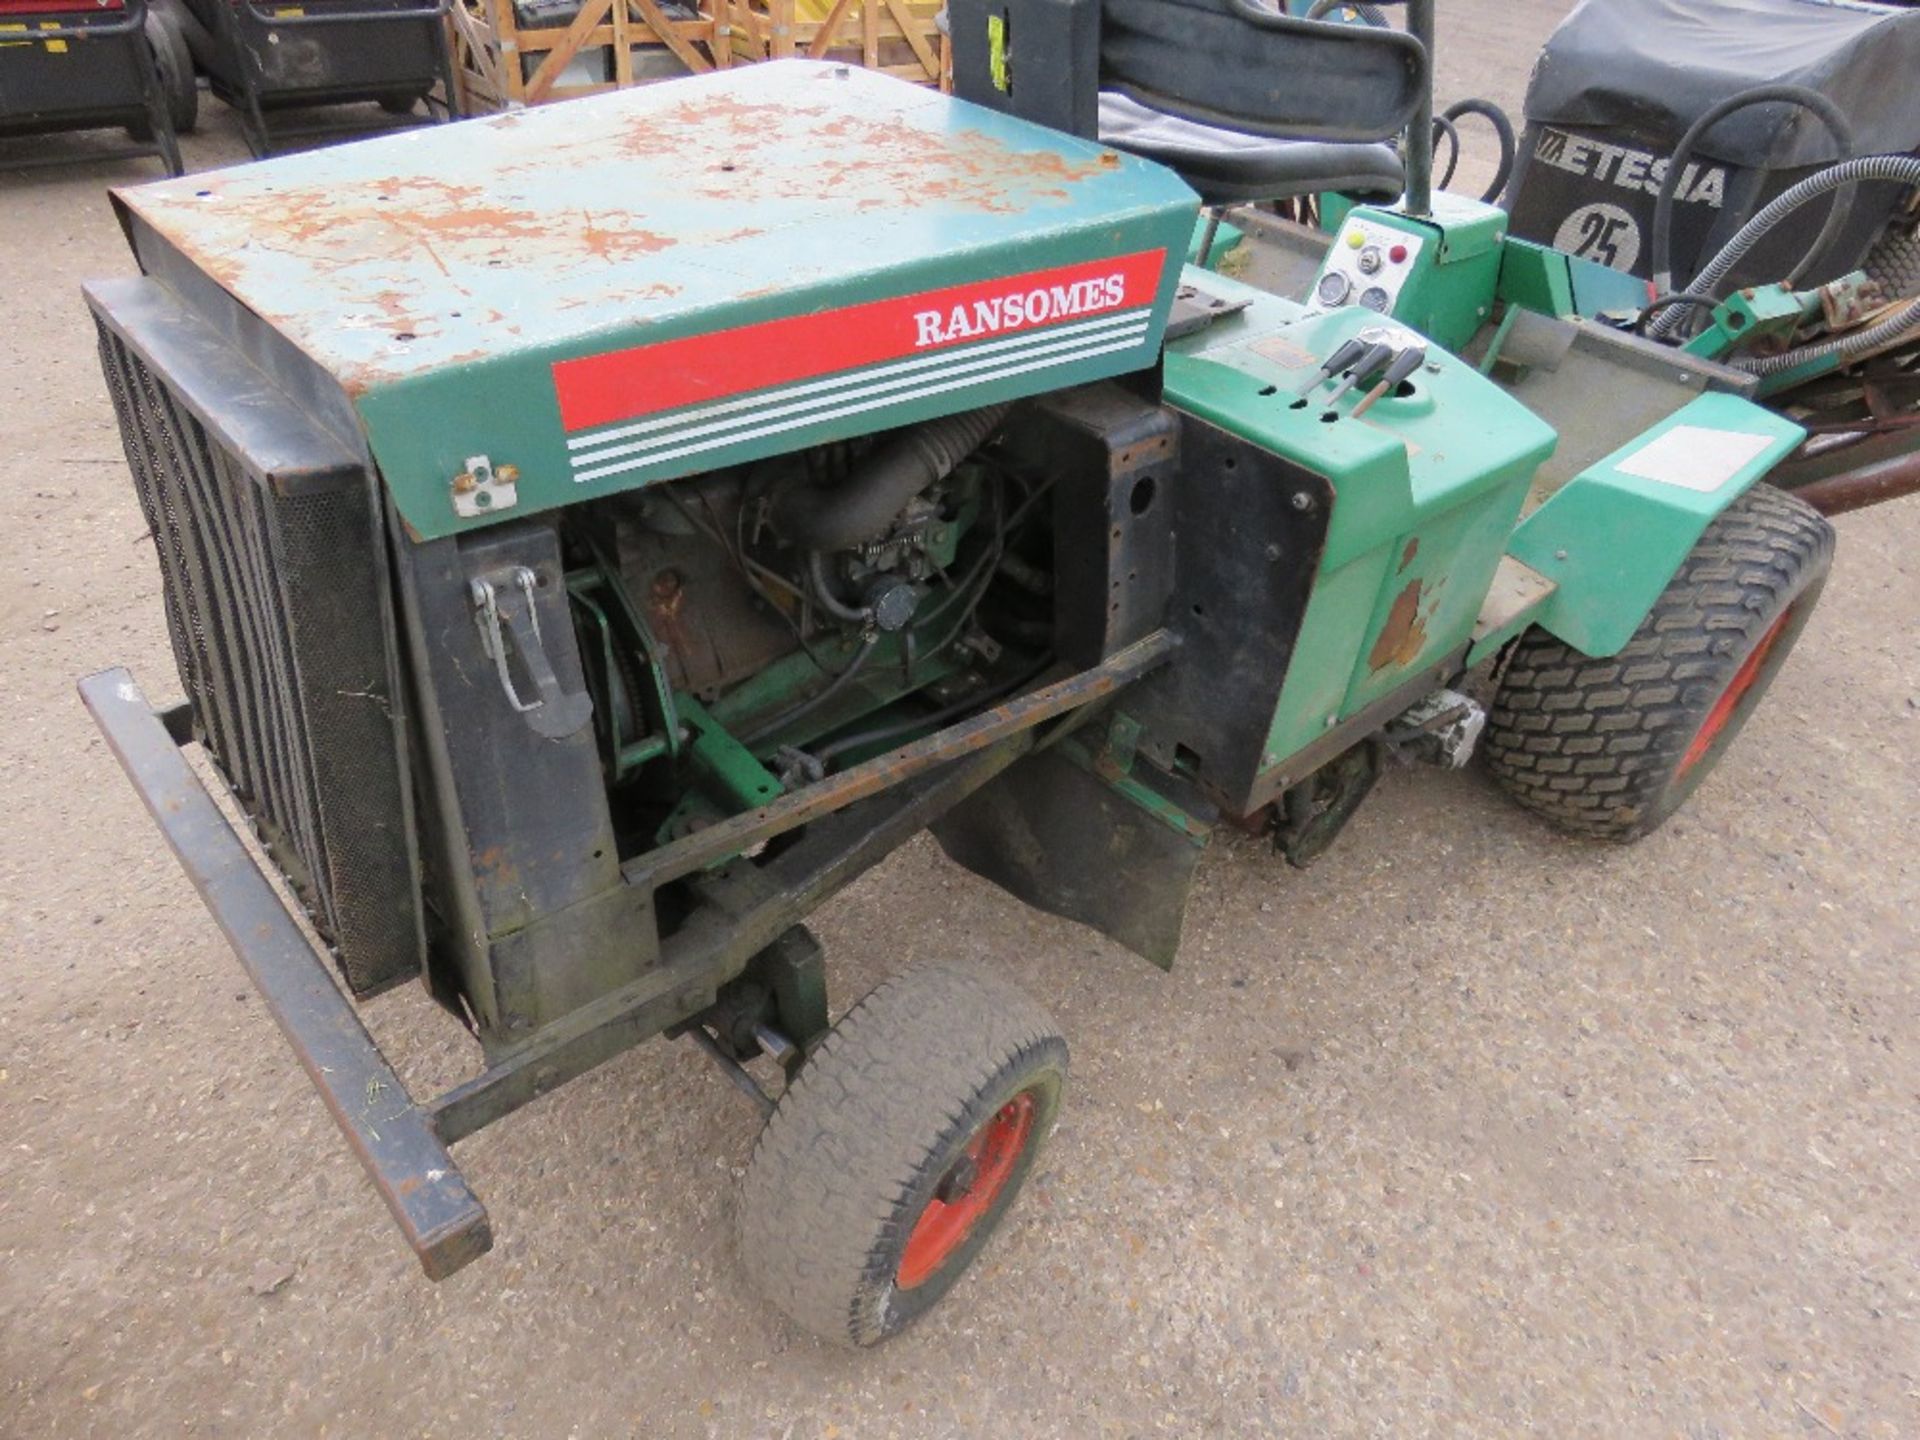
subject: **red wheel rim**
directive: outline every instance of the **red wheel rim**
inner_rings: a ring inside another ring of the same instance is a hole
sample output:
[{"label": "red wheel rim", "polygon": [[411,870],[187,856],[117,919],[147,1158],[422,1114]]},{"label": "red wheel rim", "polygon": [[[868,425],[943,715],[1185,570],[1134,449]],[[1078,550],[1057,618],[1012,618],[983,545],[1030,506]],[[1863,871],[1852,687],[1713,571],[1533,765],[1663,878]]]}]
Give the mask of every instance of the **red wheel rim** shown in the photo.
[{"label": "red wheel rim", "polygon": [[1677,774],[1685,775],[1708,753],[1738,712],[1762,673],[1767,659],[1785,630],[1795,607],[1790,605],[1772,624],[1742,663],[1708,713],[1683,756]]},{"label": "red wheel rim", "polygon": [[926,1206],[910,1234],[897,1273],[897,1286],[902,1289],[916,1288],[937,1273],[969,1237],[1003,1192],[1031,1138],[1036,1114],[1035,1098],[1030,1090],[1014,1097],[979,1127]]}]

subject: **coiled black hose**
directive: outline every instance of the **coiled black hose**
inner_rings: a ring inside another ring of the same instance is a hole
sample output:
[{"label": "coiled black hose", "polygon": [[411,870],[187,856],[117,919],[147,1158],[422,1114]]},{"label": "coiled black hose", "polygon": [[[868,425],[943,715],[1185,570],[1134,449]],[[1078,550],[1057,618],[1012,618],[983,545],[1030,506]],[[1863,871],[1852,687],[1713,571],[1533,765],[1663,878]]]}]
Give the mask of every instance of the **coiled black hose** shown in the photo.
[{"label": "coiled black hose", "polygon": [[[1488,121],[1494,130],[1500,149],[1500,157],[1494,178],[1480,198],[1485,203],[1492,203],[1498,200],[1510,180],[1517,157],[1517,136],[1509,117],[1495,103],[1479,98],[1471,97],[1454,103],[1436,117],[1436,126],[1444,122],[1453,139],[1456,161],[1459,153],[1458,121],[1468,115],[1476,115]],[[1446,176],[1439,182],[1442,189],[1451,178],[1454,166],[1450,161]]]},{"label": "coiled black hose", "polygon": [[[1775,103],[1795,104],[1823,121],[1839,149],[1842,162],[1853,157],[1855,142],[1852,126],[1833,101],[1821,93],[1799,85],[1780,83],[1752,87],[1714,104],[1688,128],[1670,156],[1657,199],[1652,224],[1651,266],[1655,290],[1664,294],[1675,289],[1671,268],[1671,230],[1673,205],[1686,164],[1705,131],[1732,113],[1758,104]],[[1852,197],[1848,195],[1835,201],[1818,236],[1785,282],[1793,284],[1832,239],[1851,211]],[[1685,289],[1703,290],[1697,274]]]},{"label": "coiled black hose", "polygon": [[1667,293],[1659,296],[1647,305],[1634,325],[1634,333],[1646,335],[1649,327],[1666,309],[1675,306],[1684,306],[1689,308],[1711,310],[1719,303],[1715,297],[1693,291]]},{"label": "coiled black hose", "polygon": [[[1349,8],[1355,10],[1363,23],[1374,28],[1386,28],[1388,23],[1378,5],[1373,3],[1360,3],[1356,0],[1315,0],[1303,18],[1310,20],[1320,20],[1336,9]],[[1384,4],[1399,3],[1399,0],[1382,0]]]}]

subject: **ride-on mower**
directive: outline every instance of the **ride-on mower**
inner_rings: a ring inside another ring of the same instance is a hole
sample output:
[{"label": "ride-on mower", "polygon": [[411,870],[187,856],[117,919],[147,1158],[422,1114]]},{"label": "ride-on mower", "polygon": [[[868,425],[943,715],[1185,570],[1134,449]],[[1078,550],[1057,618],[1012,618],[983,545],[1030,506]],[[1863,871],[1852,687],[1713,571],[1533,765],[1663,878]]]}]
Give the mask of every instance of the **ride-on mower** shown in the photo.
[{"label": "ride-on mower", "polygon": [[[927,1311],[967,1269],[1013,1201],[1060,1106],[1068,1051],[1053,1021],[1007,979],[942,965],[907,970],[832,1020],[809,912],[925,827],[958,863],[1165,966],[1174,958],[1195,863],[1222,822],[1263,831],[1297,864],[1322,851],[1394,753],[1458,766],[1481,741],[1494,776],[1524,807],[1573,834],[1623,842],[1655,830],[1717,766],[1805,625],[1831,562],[1829,525],[1763,479],[1803,432],[1756,403],[1753,374],[1568,312],[1577,270],[1487,206],[1430,190],[1430,0],[1413,0],[1408,33],[1305,22],[1231,0],[963,0],[952,7],[958,99],[840,65],[778,62],[118,192],[142,276],[88,287],[136,491],[155,538],[184,700],[156,711],[124,669],[83,680],[82,695],[427,1269],[440,1278],[489,1248],[489,1222],[447,1147],[648,1036],[690,1037],[767,1113],[738,1201],[742,1265],[772,1302],[820,1336],[870,1345]],[[485,1067],[445,1095],[409,1097],[327,970],[362,997],[415,977],[478,1039]],[[1387,164],[1391,203],[1348,206],[1328,238],[1237,214],[1239,279],[1193,264],[1201,201],[1312,194]],[[1129,154],[1095,141],[1103,90],[1135,106]],[[180,748],[192,744],[257,837],[260,864]],[[1492,669],[1485,710],[1459,686]],[[1405,175],[1376,146],[1405,134]]]},{"label": "ride-on mower", "polygon": [[[1506,203],[1516,233],[1644,279],[1655,306],[1639,322],[1651,333],[1755,371],[1767,403],[1808,427],[1808,440],[1770,477],[1831,512],[1920,488],[1920,322],[1920,210],[1908,160],[1920,151],[1920,13],[1862,0],[1714,0],[1682,6],[1667,0],[1597,0],[1577,7],[1549,40],[1533,72]],[[1730,251],[1728,241],[1769,210],[1775,218]],[[1802,191],[1803,205],[1780,204],[1789,190]]]}]

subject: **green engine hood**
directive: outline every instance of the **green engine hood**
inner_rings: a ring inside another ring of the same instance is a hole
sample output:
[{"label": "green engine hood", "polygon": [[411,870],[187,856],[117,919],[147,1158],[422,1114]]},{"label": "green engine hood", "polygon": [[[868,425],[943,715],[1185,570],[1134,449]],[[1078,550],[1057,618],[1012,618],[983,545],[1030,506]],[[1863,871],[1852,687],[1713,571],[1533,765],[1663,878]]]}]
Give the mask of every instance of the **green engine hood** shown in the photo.
[{"label": "green engine hood", "polygon": [[[400,513],[417,536],[432,537],[703,470],[1143,368],[1155,361],[1198,201],[1173,174],[1152,164],[857,68],[790,60],[402,134],[121,191],[117,203],[321,368],[346,393]],[[463,477],[481,457],[496,475],[518,473],[513,489],[488,486],[481,509]]]}]

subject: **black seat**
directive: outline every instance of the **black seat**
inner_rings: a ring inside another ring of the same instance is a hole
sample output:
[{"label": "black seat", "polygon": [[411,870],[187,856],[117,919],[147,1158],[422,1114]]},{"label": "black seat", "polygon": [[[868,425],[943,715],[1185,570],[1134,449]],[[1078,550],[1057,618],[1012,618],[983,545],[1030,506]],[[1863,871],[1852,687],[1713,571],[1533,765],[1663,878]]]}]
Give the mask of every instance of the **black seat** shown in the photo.
[{"label": "black seat", "polygon": [[[1297,19],[1269,0],[947,0],[955,94],[977,104],[1159,161],[1186,179],[1209,205],[1334,190],[1398,197],[1418,213],[1427,207],[1430,179],[1430,52],[1434,0],[1408,0],[1408,31]],[[1406,175],[1398,155],[1381,143],[1406,137]]]},{"label": "black seat", "polygon": [[1159,111],[1117,92],[1104,92],[1099,96],[1098,131],[1101,143],[1161,163],[1179,174],[1209,205],[1277,199],[1332,190],[1373,197],[1397,198],[1404,188],[1404,170],[1396,149],[1386,144],[1277,139],[1214,127]]}]

